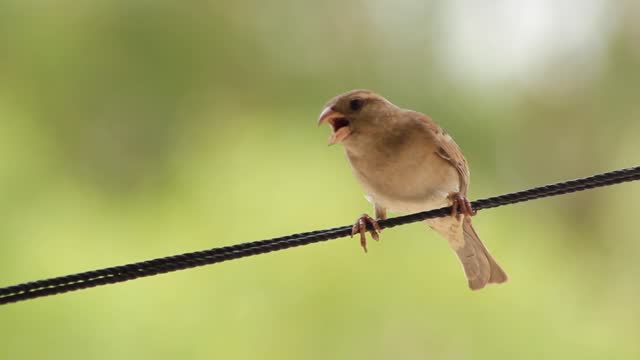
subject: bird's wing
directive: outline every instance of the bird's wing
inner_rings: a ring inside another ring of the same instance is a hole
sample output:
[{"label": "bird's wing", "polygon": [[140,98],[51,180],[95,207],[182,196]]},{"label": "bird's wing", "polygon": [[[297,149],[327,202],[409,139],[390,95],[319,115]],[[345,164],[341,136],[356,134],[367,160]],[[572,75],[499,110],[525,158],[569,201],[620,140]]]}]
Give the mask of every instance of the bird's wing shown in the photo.
[{"label": "bird's wing", "polygon": [[470,175],[467,162],[459,146],[458,146],[450,135],[426,115],[412,111],[411,113],[420,120],[425,122],[429,130],[434,134],[434,138],[436,145],[436,154],[447,161],[453,166],[455,167],[459,174],[460,184],[460,191],[461,195],[466,196],[470,179]]}]

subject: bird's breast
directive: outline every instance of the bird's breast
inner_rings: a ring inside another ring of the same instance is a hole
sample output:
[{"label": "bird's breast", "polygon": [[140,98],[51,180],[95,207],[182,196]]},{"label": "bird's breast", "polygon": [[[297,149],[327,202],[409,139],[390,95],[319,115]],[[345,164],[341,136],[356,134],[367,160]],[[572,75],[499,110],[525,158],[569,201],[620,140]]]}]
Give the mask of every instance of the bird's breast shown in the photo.
[{"label": "bird's breast", "polygon": [[435,146],[416,146],[409,143],[404,146],[397,147],[392,151],[376,151],[372,149],[369,153],[357,155],[347,153],[352,168],[357,178],[372,201],[377,204],[394,212],[411,213],[445,206],[449,205],[447,197],[449,193],[459,191],[459,176],[457,170],[446,160],[435,153]]}]

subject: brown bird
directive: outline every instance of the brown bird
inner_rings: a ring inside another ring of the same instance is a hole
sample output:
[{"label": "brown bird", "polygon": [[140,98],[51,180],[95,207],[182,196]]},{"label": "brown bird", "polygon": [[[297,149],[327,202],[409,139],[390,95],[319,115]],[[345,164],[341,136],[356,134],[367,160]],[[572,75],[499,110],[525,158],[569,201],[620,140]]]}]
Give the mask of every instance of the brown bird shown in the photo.
[{"label": "brown bird", "polygon": [[413,213],[452,205],[452,216],[426,220],[427,224],[446,238],[461,262],[470,288],[474,290],[480,289],[489,283],[502,283],[507,281],[507,276],[488,251],[473,228],[470,217],[475,214],[466,198],[470,176],[466,160],[461,150],[450,135],[424,114],[400,108],[379,95],[367,90],[354,90],[338,96],[329,101],[320,115],[318,124],[327,123],[333,128],[328,144],[341,143],[344,147],[347,158],[356,177],[365,190],[367,199],[374,205],[375,220],[364,213],[353,226],[352,235],[360,234],[361,244],[366,253],[366,235],[367,223],[372,225],[371,236],[377,240],[380,229],[375,219],[385,219],[387,210],[404,213]]}]

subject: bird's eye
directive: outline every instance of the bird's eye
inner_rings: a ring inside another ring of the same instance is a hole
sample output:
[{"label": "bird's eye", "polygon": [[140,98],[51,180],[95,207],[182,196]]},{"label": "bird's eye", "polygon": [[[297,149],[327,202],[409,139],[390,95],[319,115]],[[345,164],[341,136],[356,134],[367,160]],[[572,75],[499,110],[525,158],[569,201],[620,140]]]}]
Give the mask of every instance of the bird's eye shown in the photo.
[{"label": "bird's eye", "polygon": [[360,110],[362,107],[364,103],[364,100],[360,99],[354,99],[350,101],[349,105],[351,110],[356,111]]}]

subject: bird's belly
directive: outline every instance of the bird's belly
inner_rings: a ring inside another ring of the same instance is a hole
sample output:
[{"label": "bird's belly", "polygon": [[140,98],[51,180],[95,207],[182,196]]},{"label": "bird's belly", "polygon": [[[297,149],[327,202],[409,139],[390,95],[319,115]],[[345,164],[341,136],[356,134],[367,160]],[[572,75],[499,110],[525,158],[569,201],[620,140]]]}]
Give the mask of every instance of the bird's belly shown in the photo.
[{"label": "bird's belly", "polygon": [[391,163],[385,166],[378,166],[374,172],[369,174],[357,174],[359,179],[368,195],[371,201],[393,212],[412,213],[442,207],[450,205],[447,197],[450,193],[459,191],[459,175],[456,169],[440,157],[427,159],[416,166],[400,166],[396,163]]},{"label": "bird's belly", "polygon": [[450,192],[440,191],[435,191],[428,196],[414,199],[400,199],[377,193],[369,196],[369,201],[393,212],[409,214],[448,206],[450,204],[447,197]]}]

